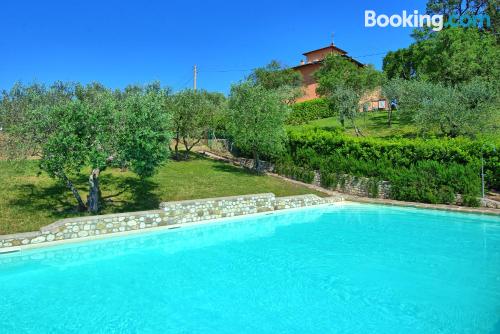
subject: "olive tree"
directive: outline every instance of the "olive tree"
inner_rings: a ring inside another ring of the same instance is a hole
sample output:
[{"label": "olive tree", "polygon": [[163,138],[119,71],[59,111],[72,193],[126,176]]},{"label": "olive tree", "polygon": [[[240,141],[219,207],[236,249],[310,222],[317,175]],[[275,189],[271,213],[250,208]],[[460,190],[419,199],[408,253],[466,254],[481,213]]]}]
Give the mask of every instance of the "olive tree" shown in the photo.
[{"label": "olive tree", "polygon": [[[318,84],[317,92],[328,99],[330,103],[330,107],[338,110],[341,125],[345,127],[345,119],[350,120],[358,136],[362,133],[356,125],[355,120],[359,107],[360,101],[363,95],[379,86],[382,81],[382,75],[371,66],[360,66],[348,59],[339,55],[328,55],[324,60],[322,66],[314,74]],[[354,103],[355,99],[358,102]]]},{"label": "olive tree", "polygon": [[255,84],[258,84],[269,90],[279,90],[281,94],[283,94],[284,101],[288,104],[293,104],[296,100],[298,98],[303,95],[302,87],[303,83],[302,75],[298,72],[281,64],[280,62],[273,60],[264,67],[254,69],[247,79]]},{"label": "olive tree", "polygon": [[232,86],[229,98],[228,130],[235,144],[242,150],[252,154],[255,160],[254,169],[260,171],[260,157],[263,155],[274,156],[280,153],[284,148],[284,142],[286,138],[286,132],[284,126],[285,120],[289,111],[288,105],[284,102],[283,97],[279,90],[269,89],[264,88],[262,85],[253,83],[249,81],[246,81]]},{"label": "olive tree", "polygon": [[168,107],[172,112],[172,130],[174,134],[174,156],[176,160],[180,160],[179,145],[181,142],[185,147],[184,159],[188,159],[190,151],[197,144],[206,136],[210,130],[217,128],[221,113],[225,105],[225,100],[221,94],[211,93],[204,91],[185,90],[173,95],[169,101]]},{"label": "olive tree", "polygon": [[396,100],[402,116],[412,120],[422,133],[437,133],[451,137],[456,137],[461,135],[474,136],[480,132],[486,130],[487,125],[493,123],[492,119],[498,117],[499,96],[498,89],[492,84],[477,78],[469,82],[453,86],[446,86],[440,83],[434,83],[418,80],[403,80],[395,79],[387,82],[383,89],[385,93]]},{"label": "olive tree", "polygon": [[[171,138],[169,130],[169,116],[165,111],[163,106],[167,92],[159,88],[157,84],[138,89],[127,90],[122,93],[114,93],[99,84],[85,86],[69,84],[63,84],[49,87],[16,85],[11,91],[4,94],[0,110],[4,116],[11,155],[19,158],[31,156],[38,157],[41,168],[50,176],[64,183],[72,193],[76,200],[80,211],[87,210],[93,213],[99,212],[101,202],[99,176],[104,169],[117,162],[128,167],[141,177],[150,176],[158,165],[168,157],[168,144]],[[86,204],[74,184],[73,180],[85,167],[90,168],[89,179],[89,191]]]}]

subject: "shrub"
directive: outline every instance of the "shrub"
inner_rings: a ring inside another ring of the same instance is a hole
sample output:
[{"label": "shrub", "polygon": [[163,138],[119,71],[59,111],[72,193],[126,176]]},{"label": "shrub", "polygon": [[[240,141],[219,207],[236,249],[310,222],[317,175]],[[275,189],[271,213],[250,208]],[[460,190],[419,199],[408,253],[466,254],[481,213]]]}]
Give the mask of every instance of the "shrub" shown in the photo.
[{"label": "shrub", "polygon": [[455,194],[462,194],[464,199],[464,205],[477,206],[477,197],[479,193],[480,180],[472,165],[460,165],[455,163],[446,165],[433,161],[420,161],[411,167],[402,169],[398,173],[394,173],[391,179],[391,198],[401,200],[431,203],[442,203],[451,204],[455,202]]},{"label": "shrub", "polygon": [[402,168],[410,168],[418,162],[431,160],[446,165],[475,165],[475,176],[480,172],[479,162],[482,154],[484,158],[485,178],[488,188],[500,189],[500,152],[496,150],[494,145],[487,145],[483,142],[464,138],[421,139],[384,139],[352,137],[317,129],[304,131],[292,130],[288,133],[288,148],[289,154],[297,165],[304,166],[314,169],[325,169],[329,172],[346,173],[359,176],[376,177],[387,180],[391,178],[392,174]]},{"label": "shrub", "polygon": [[292,110],[288,117],[287,122],[289,124],[299,125],[313,120],[325,118],[334,116],[335,112],[331,109],[327,100],[322,98],[317,98],[317,99],[301,102],[296,103],[291,106]]},{"label": "shrub", "polygon": [[306,168],[299,167],[288,161],[286,162],[280,162],[276,164],[275,169],[276,173],[302,182],[309,183],[313,183],[315,174],[314,171]]},{"label": "shrub", "polygon": [[370,178],[365,187],[372,197],[378,196],[378,180],[386,180],[391,182],[391,198],[401,200],[435,203],[454,203],[456,194],[462,194],[464,205],[478,206],[477,197],[480,191],[480,156],[484,154],[486,182],[490,187],[498,189],[499,153],[491,147],[480,142],[462,138],[425,140],[419,139],[402,139],[384,140],[369,138],[354,138],[316,129],[304,131],[289,131],[287,163],[310,171],[318,170],[322,173],[321,182],[324,187],[342,187],[345,183],[345,174]]}]

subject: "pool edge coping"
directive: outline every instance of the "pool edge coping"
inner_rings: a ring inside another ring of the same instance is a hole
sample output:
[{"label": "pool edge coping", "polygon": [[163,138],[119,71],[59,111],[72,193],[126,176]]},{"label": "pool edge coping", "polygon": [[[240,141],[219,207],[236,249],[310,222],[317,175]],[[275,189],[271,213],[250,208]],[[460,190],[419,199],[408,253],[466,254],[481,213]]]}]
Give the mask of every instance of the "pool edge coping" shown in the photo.
[{"label": "pool edge coping", "polygon": [[209,219],[199,221],[184,223],[179,223],[170,225],[160,226],[150,228],[111,233],[77,238],[67,239],[31,244],[9,247],[0,248],[0,256],[35,249],[59,246],[70,244],[82,243],[90,241],[102,240],[121,237],[165,231],[171,229],[175,229],[187,227],[194,227],[202,225],[212,224],[215,222],[224,222],[237,219],[256,217],[279,214],[283,213],[331,206],[351,205],[356,203],[352,201],[346,201],[342,201],[299,207],[263,212],[254,213],[242,215],[226,217]]},{"label": "pool edge coping", "polygon": [[368,198],[351,195],[344,194],[344,201],[348,202],[353,202],[367,204],[385,205],[390,206],[405,207],[422,209],[435,210],[445,211],[450,212],[456,212],[468,214],[482,214],[492,216],[500,216],[500,210],[491,208],[478,208],[461,206],[444,204],[434,204],[414,202],[410,202],[387,199]]}]

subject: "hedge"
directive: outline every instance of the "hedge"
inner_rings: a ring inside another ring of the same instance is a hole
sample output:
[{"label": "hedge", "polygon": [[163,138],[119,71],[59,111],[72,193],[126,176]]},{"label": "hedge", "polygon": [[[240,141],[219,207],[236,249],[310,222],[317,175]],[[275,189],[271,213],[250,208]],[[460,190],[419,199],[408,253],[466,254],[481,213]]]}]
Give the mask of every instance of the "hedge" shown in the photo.
[{"label": "hedge", "polygon": [[291,130],[288,132],[289,144],[289,151],[295,161],[299,161],[301,165],[307,165],[316,169],[320,168],[319,161],[329,156],[339,158],[350,163],[358,164],[358,168],[365,168],[365,172],[380,174],[380,168],[408,168],[415,165],[419,161],[432,160],[444,164],[456,163],[463,165],[472,164],[479,165],[482,154],[484,159],[485,178],[489,187],[495,189],[500,189],[500,153],[493,144],[480,141],[474,141],[466,138],[442,139],[383,139],[359,137],[353,137],[318,129],[310,129],[306,131]]},{"label": "hedge", "polygon": [[313,183],[315,174],[313,170],[307,169],[308,168],[299,167],[288,161],[286,162],[278,162],[275,166],[275,172],[280,175],[285,176],[292,179],[306,183]]},{"label": "hedge", "polygon": [[449,203],[456,192],[462,194],[467,205],[477,205],[475,198],[480,194],[480,165],[481,153],[484,157],[486,183],[489,188],[500,189],[500,154],[491,144],[462,138],[448,139],[383,139],[352,137],[317,129],[310,129],[305,131],[289,130],[288,159],[298,166],[310,170],[320,170],[323,175],[344,173],[356,176],[370,177],[391,182],[391,198],[403,200],[419,201],[433,203]]},{"label": "hedge", "polygon": [[301,102],[296,103],[291,106],[292,111],[289,116],[287,120],[287,124],[299,125],[313,120],[331,117],[335,114],[330,108],[327,100],[323,98],[318,98],[312,100]]}]

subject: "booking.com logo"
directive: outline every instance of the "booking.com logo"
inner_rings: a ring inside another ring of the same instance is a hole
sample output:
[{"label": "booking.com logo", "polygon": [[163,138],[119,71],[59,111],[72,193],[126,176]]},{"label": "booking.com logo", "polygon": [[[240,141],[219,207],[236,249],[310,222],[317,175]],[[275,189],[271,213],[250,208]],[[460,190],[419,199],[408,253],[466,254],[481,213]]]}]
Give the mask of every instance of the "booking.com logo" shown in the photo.
[{"label": "booking.com logo", "polygon": [[437,14],[433,15],[423,14],[424,15],[419,14],[418,10],[414,10],[412,14],[408,14],[407,11],[403,10],[401,15],[395,14],[390,16],[383,14],[378,16],[374,10],[365,10],[365,27],[385,27],[389,26],[394,27],[411,27],[415,28],[432,27],[432,30],[439,31],[443,29],[443,27],[471,27],[475,26],[480,27],[490,27],[490,16],[486,14],[474,15],[461,15],[455,14],[449,16],[445,23],[445,16]]}]

